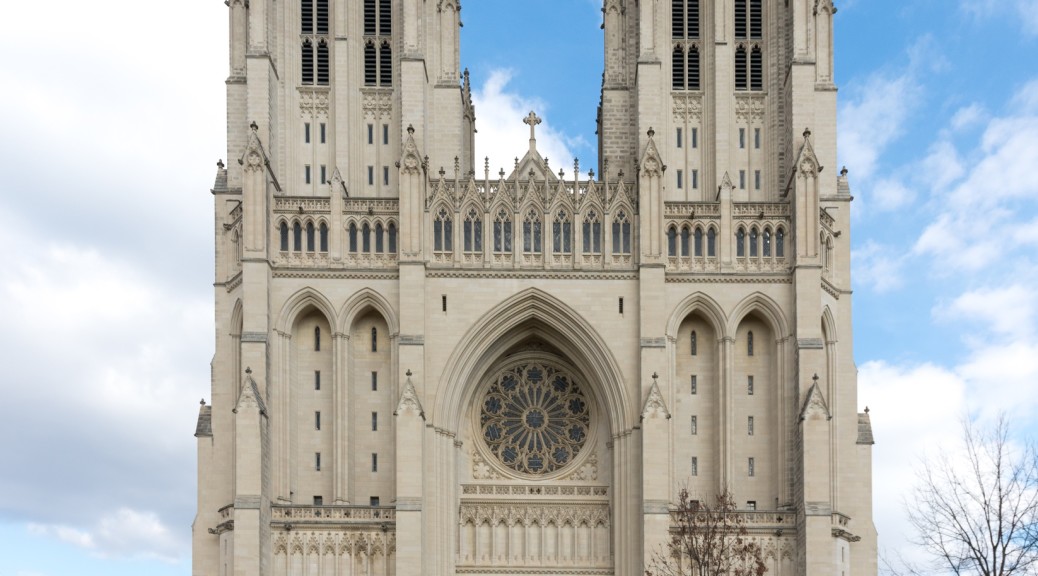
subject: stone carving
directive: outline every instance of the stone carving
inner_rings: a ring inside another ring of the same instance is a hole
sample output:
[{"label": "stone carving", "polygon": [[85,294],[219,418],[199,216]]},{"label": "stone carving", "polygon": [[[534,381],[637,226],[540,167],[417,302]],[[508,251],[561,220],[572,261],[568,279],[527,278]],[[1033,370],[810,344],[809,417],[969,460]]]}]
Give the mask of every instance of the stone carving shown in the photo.
[{"label": "stone carving", "polygon": [[818,375],[813,376],[813,383],[808,391],[799,417],[800,421],[823,418],[830,421],[832,417],[818,383]]},{"label": "stone carving", "polygon": [[672,416],[667,408],[657,383],[658,376],[654,372],[653,377],[653,381],[651,385],[643,407],[642,416],[642,420],[663,417],[668,419]]},{"label": "stone carving", "polygon": [[573,473],[563,478],[563,480],[570,481],[598,481],[598,461],[596,452],[592,452],[586,461]]},{"label": "stone carving", "polygon": [[702,95],[697,93],[674,93],[672,111],[674,120],[680,122],[697,122],[701,120],[702,116]]},{"label": "stone carving", "polygon": [[490,466],[487,463],[477,451],[472,451],[472,477],[476,480],[494,480],[501,479],[501,476]]},{"label": "stone carving", "polygon": [[329,109],[329,94],[328,89],[301,88],[299,92],[299,97],[300,113],[304,118],[311,117],[320,117],[327,118]]},{"label": "stone carving", "polygon": [[391,119],[392,109],[391,91],[387,90],[371,89],[361,89],[363,99],[362,104],[362,109],[364,113],[365,119],[374,120]]},{"label": "stone carving", "polygon": [[765,113],[765,97],[758,95],[741,95],[736,97],[735,105],[736,119],[742,122],[749,123],[762,121]]},{"label": "stone carving", "polygon": [[410,377],[413,374],[408,369],[407,376],[401,396],[394,415],[400,415],[409,413],[418,414],[424,421],[425,417],[424,410]]}]

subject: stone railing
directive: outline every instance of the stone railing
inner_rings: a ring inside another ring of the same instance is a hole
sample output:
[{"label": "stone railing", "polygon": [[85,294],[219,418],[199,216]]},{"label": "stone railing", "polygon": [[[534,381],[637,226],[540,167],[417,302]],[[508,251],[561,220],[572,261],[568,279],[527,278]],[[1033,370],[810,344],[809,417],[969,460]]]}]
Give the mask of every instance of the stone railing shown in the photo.
[{"label": "stone railing", "polygon": [[390,507],[351,506],[347,505],[331,506],[289,506],[273,505],[272,510],[272,523],[283,523],[304,522],[308,523],[323,522],[339,524],[346,523],[369,524],[395,523],[395,508]]}]

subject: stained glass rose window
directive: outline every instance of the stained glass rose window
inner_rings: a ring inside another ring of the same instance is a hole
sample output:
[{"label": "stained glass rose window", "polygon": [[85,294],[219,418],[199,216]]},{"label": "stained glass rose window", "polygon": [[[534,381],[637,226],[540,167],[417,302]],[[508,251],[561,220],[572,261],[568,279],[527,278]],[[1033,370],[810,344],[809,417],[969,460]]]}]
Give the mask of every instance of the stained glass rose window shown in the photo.
[{"label": "stained glass rose window", "polygon": [[573,461],[584,445],[590,431],[590,409],[588,400],[575,380],[566,371],[546,363],[529,362],[500,371],[483,396],[479,422],[481,434],[486,445],[502,464],[520,473],[536,475],[548,474],[564,467]]}]

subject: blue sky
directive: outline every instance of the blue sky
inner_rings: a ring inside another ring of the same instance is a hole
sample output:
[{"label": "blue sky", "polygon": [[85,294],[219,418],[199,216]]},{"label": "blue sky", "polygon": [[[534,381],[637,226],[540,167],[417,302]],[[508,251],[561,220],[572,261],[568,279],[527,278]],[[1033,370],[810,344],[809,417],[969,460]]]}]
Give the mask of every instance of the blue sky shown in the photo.
[{"label": "blue sky", "polygon": [[[13,3],[0,21],[0,191],[0,240],[6,265],[0,268],[0,349],[5,350],[0,407],[0,576],[116,575],[188,575],[195,488],[193,429],[198,399],[208,396],[212,335],[212,185],[216,160],[224,157],[224,79],[226,75],[226,9],[221,1],[185,2],[162,10],[126,0],[95,4],[58,0],[49,5],[47,42],[41,42],[31,3]],[[1038,0],[841,0],[836,20],[841,164],[848,166],[853,194],[855,353],[859,369],[859,406],[870,406],[877,442],[874,452],[876,516],[882,547],[911,555],[901,503],[919,457],[953,441],[964,413],[983,421],[1006,409],[1019,433],[1033,435],[1038,419],[1038,101]],[[503,0],[473,0],[463,6],[462,64],[471,70],[477,105],[478,155],[491,155],[492,172],[526,150],[527,131],[519,120],[532,108],[546,120],[538,131],[539,146],[558,168],[579,155],[584,170],[595,165],[594,121],[601,70],[600,11],[594,0],[527,0],[519,19]]]}]

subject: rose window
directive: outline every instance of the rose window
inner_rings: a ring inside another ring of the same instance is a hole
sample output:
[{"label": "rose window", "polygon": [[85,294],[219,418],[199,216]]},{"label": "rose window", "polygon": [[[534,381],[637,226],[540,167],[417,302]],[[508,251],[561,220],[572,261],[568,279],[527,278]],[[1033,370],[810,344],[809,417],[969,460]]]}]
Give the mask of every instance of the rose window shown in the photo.
[{"label": "rose window", "polygon": [[544,363],[530,362],[506,369],[498,373],[486,392],[482,403],[479,423],[482,436],[488,448],[502,464],[520,473],[539,475],[547,474],[563,468],[573,461],[584,445],[590,430],[590,410],[588,400],[574,379],[566,371]]}]

